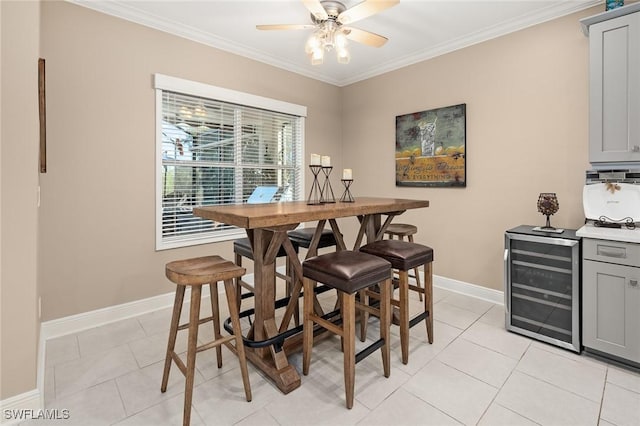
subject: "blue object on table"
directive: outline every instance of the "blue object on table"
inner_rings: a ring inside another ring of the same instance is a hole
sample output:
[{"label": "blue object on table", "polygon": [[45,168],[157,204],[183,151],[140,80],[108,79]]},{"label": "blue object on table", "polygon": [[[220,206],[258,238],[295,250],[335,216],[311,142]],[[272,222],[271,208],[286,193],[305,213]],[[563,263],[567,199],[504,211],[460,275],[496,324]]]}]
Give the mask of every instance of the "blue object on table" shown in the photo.
[{"label": "blue object on table", "polygon": [[620,7],[624,6],[624,0],[606,0],[606,9],[607,11],[610,10]]},{"label": "blue object on table", "polygon": [[278,186],[257,186],[253,192],[248,199],[246,203],[253,204],[264,203],[268,203],[273,201],[274,197],[278,190]]}]

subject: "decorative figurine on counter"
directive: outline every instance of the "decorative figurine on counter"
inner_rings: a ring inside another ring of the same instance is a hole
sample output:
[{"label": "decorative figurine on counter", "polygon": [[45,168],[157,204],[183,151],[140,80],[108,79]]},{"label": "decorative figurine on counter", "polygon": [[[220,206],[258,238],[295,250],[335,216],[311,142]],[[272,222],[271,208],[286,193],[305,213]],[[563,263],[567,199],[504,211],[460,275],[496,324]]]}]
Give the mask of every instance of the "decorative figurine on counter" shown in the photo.
[{"label": "decorative figurine on counter", "polygon": [[555,193],[540,193],[539,198],[537,202],[537,208],[539,212],[546,216],[546,225],[543,227],[536,227],[532,230],[537,231],[555,233],[561,233],[565,230],[552,227],[550,224],[550,216],[556,213],[559,209],[559,203],[557,197]]}]

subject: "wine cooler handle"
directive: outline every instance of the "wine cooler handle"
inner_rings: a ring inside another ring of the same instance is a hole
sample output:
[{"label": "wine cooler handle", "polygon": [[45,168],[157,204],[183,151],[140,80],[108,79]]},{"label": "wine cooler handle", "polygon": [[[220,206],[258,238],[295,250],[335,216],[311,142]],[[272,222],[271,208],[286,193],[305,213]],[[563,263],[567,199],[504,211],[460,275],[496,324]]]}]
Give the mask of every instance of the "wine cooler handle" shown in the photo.
[{"label": "wine cooler handle", "polygon": [[510,293],[509,272],[508,274],[509,266],[509,250],[505,248],[504,253],[504,282],[505,290],[504,288],[505,302],[505,309],[506,319],[510,318]]}]

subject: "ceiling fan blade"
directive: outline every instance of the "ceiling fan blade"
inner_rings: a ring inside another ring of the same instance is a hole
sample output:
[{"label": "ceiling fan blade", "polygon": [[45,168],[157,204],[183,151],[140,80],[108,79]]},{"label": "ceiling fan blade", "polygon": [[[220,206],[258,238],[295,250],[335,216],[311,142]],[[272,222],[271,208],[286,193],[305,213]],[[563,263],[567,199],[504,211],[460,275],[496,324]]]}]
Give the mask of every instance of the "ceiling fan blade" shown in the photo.
[{"label": "ceiling fan blade", "polygon": [[337,22],[341,24],[350,24],[357,21],[378,13],[391,7],[399,3],[399,0],[367,0],[351,8],[346,10],[338,15]]},{"label": "ceiling fan blade", "polygon": [[309,24],[270,24],[268,25],[256,25],[256,29],[261,30],[292,30],[311,29],[315,28],[315,25]]},{"label": "ceiling fan blade", "polygon": [[343,27],[342,30],[346,37],[351,40],[367,45],[374,47],[380,47],[384,45],[388,40],[387,38],[377,34],[367,31],[355,28],[347,27]]},{"label": "ceiling fan blade", "polygon": [[319,0],[301,0],[305,6],[317,20],[322,21],[328,19],[328,15],[326,11]]}]

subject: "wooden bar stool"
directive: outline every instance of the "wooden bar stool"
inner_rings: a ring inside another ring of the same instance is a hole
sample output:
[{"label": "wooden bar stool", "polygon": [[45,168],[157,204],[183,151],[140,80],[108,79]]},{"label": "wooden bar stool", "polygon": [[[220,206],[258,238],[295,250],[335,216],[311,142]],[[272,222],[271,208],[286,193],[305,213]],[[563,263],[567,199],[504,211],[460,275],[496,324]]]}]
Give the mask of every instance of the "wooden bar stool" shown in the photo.
[{"label": "wooden bar stool", "polygon": [[[315,228],[306,228],[296,229],[288,232],[288,235],[291,241],[306,249],[309,249],[315,232]],[[336,246],[336,240],[332,230],[328,229],[323,229],[319,238],[318,249],[329,247]]]},{"label": "wooden bar stool", "polygon": [[[314,335],[314,323],[323,328],[341,337],[344,360],[344,377],[347,408],[351,409],[354,401],[355,375],[355,364],[381,348],[385,378],[390,376],[390,350],[389,339],[390,317],[391,264],[381,258],[364,253],[346,250],[321,255],[305,260],[303,264],[304,302],[303,343],[303,374],[308,376]],[[381,294],[380,313],[380,338],[356,354],[355,349],[355,317],[356,309],[371,309],[355,301],[357,291],[380,284]],[[337,290],[341,304],[341,325],[314,313],[314,286],[319,282]]]},{"label": "wooden bar stool", "polygon": [[[249,238],[242,238],[234,241],[233,247],[236,265],[241,266],[243,257],[253,261],[254,259],[252,247]],[[285,275],[275,270],[275,276],[286,282],[286,293],[289,297],[292,292],[294,284],[293,273],[293,268],[289,259],[287,257],[285,265]],[[243,297],[251,296],[254,290],[253,285],[245,281],[240,276],[236,280],[236,290],[238,306],[239,306],[242,298],[242,287],[250,292]],[[281,246],[276,256],[278,258],[287,256],[285,249]],[[299,325],[299,312],[294,310],[295,326]],[[299,250],[297,243],[291,242],[297,254]]]},{"label": "wooden bar stool", "polygon": [[[392,223],[386,228],[385,234],[389,236],[389,239],[394,239],[394,236],[399,240],[403,241],[406,236],[409,242],[414,242],[413,235],[417,233],[418,229],[417,226],[409,224],[401,223]],[[421,287],[421,282],[417,267],[414,270],[414,276],[409,276],[414,278],[418,287]],[[419,300],[422,301],[423,297],[422,292],[418,292]]]},{"label": "wooden bar stool", "polygon": [[[377,256],[390,262],[393,268],[398,271],[399,298],[390,300],[392,305],[399,307],[400,315],[400,330],[402,362],[407,365],[409,352],[409,329],[424,319],[427,331],[428,342],[433,344],[433,311],[432,278],[433,249],[420,244],[396,240],[381,240],[366,245],[360,248],[361,252]],[[424,311],[409,320],[409,289],[424,294]],[[424,288],[408,284],[408,270],[416,269],[424,264],[424,275],[425,279]],[[377,295],[373,292],[365,292],[365,301],[368,296],[378,297],[384,299],[384,295]]]},{"label": "wooden bar stool", "polygon": [[[172,359],[186,378],[183,419],[183,425],[189,425],[190,421],[196,353],[215,347],[218,369],[222,366],[221,344],[230,345],[230,340],[235,340],[235,348],[239,362],[247,402],[252,399],[239,316],[234,285],[234,279],[242,276],[246,270],[218,256],[203,257],[174,261],[166,264],[165,273],[167,278],[177,285],[161,388],[162,392],[166,392]],[[223,280],[234,335],[222,336],[220,332],[220,326],[217,283]],[[188,328],[187,362],[186,366],[175,351],[177,332]],[[212,316],[200,320],[201,288],[208,283],[211,296]],[[198,329],[199,325],[208,322],[213,322],[214,332],[214,341],[197,346]],[[191,286],[191,297],[189,323],[179,325],[186,286]]]}]

